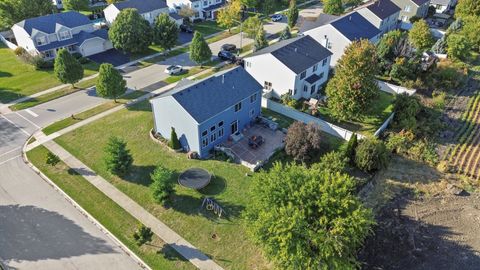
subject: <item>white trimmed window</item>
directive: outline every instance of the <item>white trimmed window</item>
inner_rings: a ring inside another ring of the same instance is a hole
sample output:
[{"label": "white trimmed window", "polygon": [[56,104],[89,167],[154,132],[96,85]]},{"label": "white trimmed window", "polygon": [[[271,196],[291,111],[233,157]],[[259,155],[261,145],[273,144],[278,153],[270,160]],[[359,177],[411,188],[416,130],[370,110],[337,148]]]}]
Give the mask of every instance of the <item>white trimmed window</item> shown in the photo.
[{"label": "white trimmed window", "polygon": [[61,31],[63,32],[59,32],[58,35],[59,40],[63,40],[70,39],[72,37],[70,33],[70,31]]},{"label": "white trimmed window", "polygon": [[47,38],[44,36],[39,36],[41,37],[37,37],[36,40],[36,44],[40,46],[43,45],[47,44]]}]

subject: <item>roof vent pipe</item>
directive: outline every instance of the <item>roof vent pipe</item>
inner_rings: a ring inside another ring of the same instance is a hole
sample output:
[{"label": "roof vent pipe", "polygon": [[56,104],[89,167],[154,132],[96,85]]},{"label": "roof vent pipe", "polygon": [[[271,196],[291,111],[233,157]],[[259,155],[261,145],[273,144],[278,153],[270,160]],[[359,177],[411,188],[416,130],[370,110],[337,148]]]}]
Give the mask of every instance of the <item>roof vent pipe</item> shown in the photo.
[{"label": "roof vent pipe", "polygon": [[224,84],[225,76],[223,73],[222,78],[222,84]]},{"label": "roof vent pipe", "polygon": [[298,50],[296,46],[294,50],[296,53]]}]

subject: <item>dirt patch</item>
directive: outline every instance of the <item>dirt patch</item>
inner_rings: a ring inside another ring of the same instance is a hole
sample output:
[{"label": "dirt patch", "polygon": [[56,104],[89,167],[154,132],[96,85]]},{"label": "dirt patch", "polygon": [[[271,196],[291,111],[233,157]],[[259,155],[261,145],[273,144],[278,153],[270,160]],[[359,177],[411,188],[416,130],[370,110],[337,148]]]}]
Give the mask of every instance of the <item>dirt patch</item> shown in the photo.
[{"label": "dirt patch", "polygon": [[374,235],[367,240],[364,248],[360,253],[359,259],[364,262],[363,269],[427,269],[444,270],[457,269],[468,270],[479,269],[480,265],[480,194],[465,196],[443,195],[427,199],[410,200],[412,194],[404,193],[383,209],[377,217],[378,226],[374,230]]}]

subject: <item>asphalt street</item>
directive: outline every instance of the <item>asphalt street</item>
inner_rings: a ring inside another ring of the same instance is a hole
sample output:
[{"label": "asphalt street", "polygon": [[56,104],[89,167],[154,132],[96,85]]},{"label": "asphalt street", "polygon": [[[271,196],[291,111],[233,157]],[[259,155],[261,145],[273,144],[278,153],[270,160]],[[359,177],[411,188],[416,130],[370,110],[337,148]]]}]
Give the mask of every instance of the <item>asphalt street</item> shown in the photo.
[{"label": "asphalt street", "polygon": [[[60,193],[56,191],[26,165],[21,158],[21,149],[27,138],[36,131],[52,123],[108,101],[96,96],[94,89],[82,91],[24,110],[0,115],[0,259],[14,269],[47,269],[51,270],[62,269],[140,269],[135,261],[119,248],[116,242],[111,239],[69,203]],[[189,60],[188,52],[142,69],[124,75],[129,89],[143,89],[154,90],[162,86],[162,81],[169,76],[163,70],[170,64],[179,64],[189,68],[196,65]],[[240,46],[239,34],[209,45],[216,56],[222,44],[231,43]],[[273,34],[283,30],[285,22],[265,24],[266,33]],[[243,39],[243,46],[254,42],[249,39]]]}]

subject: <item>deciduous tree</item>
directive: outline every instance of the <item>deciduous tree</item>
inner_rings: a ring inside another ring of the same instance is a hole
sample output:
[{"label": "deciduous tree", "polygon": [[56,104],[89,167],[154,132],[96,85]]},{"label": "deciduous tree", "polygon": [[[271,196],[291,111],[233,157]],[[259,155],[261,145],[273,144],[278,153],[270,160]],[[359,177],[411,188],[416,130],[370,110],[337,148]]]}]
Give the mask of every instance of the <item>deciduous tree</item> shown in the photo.
[{"label": "deciduous tree", "polygon": [[49,151],[46,156],[46,164],[54,167],[60,162],[60,158],[56,155],[52,153]]},{"label": "deciduous tree", "polygon": [[11,28],[13,24],[17,23],[25,19],[41,16],[53,13],[54,7],[51,0],[0,0],[0,30],[6,30]]},{"label": "deciduous tree", "polygon": [[109,38],[116,49],[132,53],[139,53],[145,51],[152,42],[152,30],[148,22],[138,13],[136,9],[128,8],[120,12],[113,23],[109,31]]},{"label": "deciduous tree", "polygon": [[366,208],[354,194],[356,185],[353,179],[348,175],[323,171],[316,169],[308,169],[300,165],[283,165],[276,163],[270,171],[263,171],[254,175],[251,192],[251,199],[245,211],[248,231],[254,242],[262,248],[268,258],[282,269],[355,269],[357,265],[356,260],[356,253],[366,237],[370,234],[372,225],[374,221],[371,210]]},{"label": "deciduous tree", "polygon": [[174,183],[172,178],[173,176],[173,172],[161,166],[157,166],[151,175],[152,184],[150,186],[154,200],[158,203],[164,204],[167,203],[170,197],[174,192]]},{"label": "deciduous tree", "polygon": [[179,30],[175,22],[171,19],[169,15],[165,13],[162,13],[155,19],[153,27],[153,42],[158,45],[165,50],[169,50],[175,46],[178,39]]},{"label": "deciduous tree", "polygon": [[380,91],[374,76],[378,71],[378,65],[375,46],[367,40],[355,41],[346,48],[344,53],[337,63],[336,71],[334,76],[328,83],[326,89],[328,100],[327,106],[331,110],[333,117],[340,120],[359,119],[369,112],[372,104]]},{"label": "deciduous tree", "polygon": [[457,5],[455,9],[455,17],[464,19],[463,18],[471,16],[476,16],[478,19],[480,16],[480,1],[476,0],[459,0]]},{"label": "deciduous tree", "polygon": [[342,0],[324,0],[324,6],[323,10],[325,14],[339,15],[343,13],[344,11]]},{"label": "deciduous tree", "polygon": [[463,26],[459,33],[460,34],[466,37],[467,39],[470,43],[473,49],[480,51],[480,16],[471,16],[463,18]]},{"label": "deciduous tree", "polygon": [[296,0],[290,0],[289,10],[288,10],[287,14],[288,26],[292,28],[296,25],[298,18],[299,13],[298,8],[296,4]]},{"label": "deciduous tree", "polygon": [[63,0],[62,3],[63,3],[63,7],[67,10],[76,10],[74,11],[88,10],[89,6],[89,0]]},{"label": "deciduous tree", "polygon": [[99,74],[96,86],[96,91],[99,96],[104,97],[113,98],[115,102],[117,98],[126,92],[126,82],[123,78],[119,71],[115,69],[113,65],[108,63],[104,63],[100,65]]},{"label": "deciduous tree", "polygon": [[112,173],[118,175],[122,175],[128,172],[133,162],[133,159],[129,151],[126,146],[126,142],[119,138],[112,135],[109,140],[105,149],[105,163],[108,170]]},{"label": "deciduous tree", "polygon": [[469,41],[465,36],[457,34],[450,34],[447,38],[447,55],[450,57],[459,59],[463,60],[467,58],[470,54],[471,46]]},{"label": "deciduous tree", "polygon": [[205,62],[211,59],[212,53],[210,48],[207,43],[204,39],[203,35],[199,32],[195,30],[194,36],[190,45],[190,59],[195,62],[201,65]]},{"label": "deciduous tree", "polygon": [[82,66],[77,59],[70,54],[67,50],[63,48],[58,51],[55,59],[54,66],[54,73],[56,77],[60,82],[65,83],[71,84],[72,86],[81,79],[82,79],[84,74],[84,70]]},{"label": "deciduous tree", "polygon": [[225,8],[221,9],[218,13],[217,22],[222,26],[228,28],[229,33],[230,32],[231,28],[237,24],[241,19],[241,15],[242,5],[240,0],[233,0],[229,1]]},{"label": "deciduous tree", "polygon": [[422,19],[414,23],[408,35],[410,41],[411,41],[415,48],[421,52],[425,51],[431,48],[434,43],[434,39],[432,34],[425,20]]},{"label": "deciduous tree", "polygon": [[257,51],[268,46],[269,44],[266,38],[265,32],[262,27],[262,29],[259,29],[259,30],[256,35],[254,41],[254,50]]},{"label": "deciduous tree", "polygon": [[411,96],[406,94],[400,94],[396,95],[394,103],[394,110],[395,114],[391,124],[394,129],[401,130],[407,130],[413,132],[415,132],[417,128],[417,123],[416,116],[420,111],[422,107],[420,101],[416,95]]},{"label": "deciduous tree", "polygon": [[242,29],[242,31],[246,34],[248,38],[254,39],[256,35],[260,29],[263,29],[263,23],[261,19],[260,19],[257,14],[256,16],[252,16],[246,19],[243,24]]},{"label": "deciduous tree", "polygon": [[321,149],[322,137],[320,128],[316,124],[312,123],[306,125],[302,122],[296,121],[289,128],[285,140],[285,150],[287,154],[293,157],[296,161],[307,162],[311,161],[317,157],[320,149]]},{"label": "deciduous tree", "polygon": [[134,231],[133,237],[135,240],[138,246],[140,246],[144,244],[152,241],[153,233],[150,228],[145,226],[146,225],[141,224],[135,232]]}]

